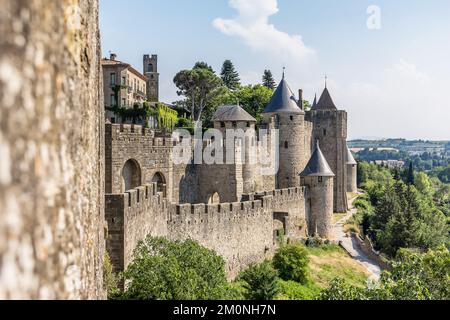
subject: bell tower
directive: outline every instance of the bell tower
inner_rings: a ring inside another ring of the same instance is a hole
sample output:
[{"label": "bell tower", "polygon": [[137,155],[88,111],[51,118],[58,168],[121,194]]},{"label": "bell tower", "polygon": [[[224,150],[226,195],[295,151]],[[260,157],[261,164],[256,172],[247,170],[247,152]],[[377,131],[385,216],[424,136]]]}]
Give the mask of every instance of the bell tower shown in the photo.
[{"label": "bell tower", "polygon": [[154,54],[150,56],[150,55],[146,54],[143,58],[143,74],[148,78],[147,83],[147,100],[153,102],[159,102],[159,84],[158,61],[158,56]]}]

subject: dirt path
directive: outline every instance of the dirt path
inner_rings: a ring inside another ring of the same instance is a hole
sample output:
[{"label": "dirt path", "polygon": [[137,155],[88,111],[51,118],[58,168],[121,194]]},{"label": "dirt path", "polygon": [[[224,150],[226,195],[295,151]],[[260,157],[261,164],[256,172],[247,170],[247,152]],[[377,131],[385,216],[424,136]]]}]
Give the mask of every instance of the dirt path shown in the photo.
[{"label": "dirt path", "polygon": [[368,271],[371,275],[370,279],[378,280],[381,273],[381,269],[379,265],[370,259],[365,253],[360,250],[355,242],[351,237],[344,233],[344,226],[347,221],[357,212],[357,209],[353,207],[353,202],[357,199],[355,198],[348,201],[351,208],[346,216],[337,222],[334,227],[334,234],[336,242],[340,242],[342,246],[352,257],[354,259],[363,265]]}]

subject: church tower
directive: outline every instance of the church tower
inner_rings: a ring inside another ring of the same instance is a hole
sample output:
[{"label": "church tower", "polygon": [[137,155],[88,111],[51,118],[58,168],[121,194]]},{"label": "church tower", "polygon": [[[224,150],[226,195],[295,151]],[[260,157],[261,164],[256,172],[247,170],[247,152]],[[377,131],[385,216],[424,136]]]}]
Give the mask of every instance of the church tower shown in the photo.
[{"label": "church tower", "polygon": [[305,113],[303,109],[298,106],[303,104],[297,101],[283,74],[283,78],[277,88],[271,100],[263,112],[263,123],[267,126],[274,123],[274,128],[279,130],[279,144],[278,148],[279,154],[279,169],[276,178],[275,188],[279,189],[295,187],[301,186],[298,178],[298,174],[305,166],[311,154],[311,132],[312,128],[311,124],[305,121]]},{"label": "church tower", "polygon": [[330,167],[335,175],[334,182],[334,212],[344,213],[348,210],[347,193],[347,112],[338,110],[333,101],[326,85],[325,88],[319,100],[311,109],[307,114],[306,118],[313,123],[313,141],[319,140],[321,145],[321,149]]},{"label": "church tower", "polygon": [[144,55],[143,60],[143,73],[147,78],[147,100],[153,102],[159,102],[159,84],[158,61],[158,55]]},{"label": "church tower", "polygon": [[312,236],[318,236],[325,239],[332,239],[333,227],[333,178],[335,176],[327,162],[319,146],[319,141],[317,141],[315,150],[304,171],[300,173],[301,184],[308,187],[310,192],[310,210],[308,226],[308,233]]}]

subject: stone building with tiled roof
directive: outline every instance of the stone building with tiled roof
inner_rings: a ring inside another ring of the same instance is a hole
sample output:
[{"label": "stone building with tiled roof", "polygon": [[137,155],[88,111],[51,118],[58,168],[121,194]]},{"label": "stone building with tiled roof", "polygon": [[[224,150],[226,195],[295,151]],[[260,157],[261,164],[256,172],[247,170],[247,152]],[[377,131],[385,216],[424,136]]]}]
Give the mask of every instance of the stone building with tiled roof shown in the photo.
[{"label": "stone building with tiled roof", "polygon": [[[109,108],[117,106],[118,107],[132,108],[136,104],[140,105],[147,100],[147,77],[142,74],[130,65],[130,64],[117,60],[115,54],[111,54],[109,59],[104,57],[101,62],[103,75],[104,99],[105,107]],[[106,116],[112,123],[117,122],[116,116],[112,111],[107,111]]]}]

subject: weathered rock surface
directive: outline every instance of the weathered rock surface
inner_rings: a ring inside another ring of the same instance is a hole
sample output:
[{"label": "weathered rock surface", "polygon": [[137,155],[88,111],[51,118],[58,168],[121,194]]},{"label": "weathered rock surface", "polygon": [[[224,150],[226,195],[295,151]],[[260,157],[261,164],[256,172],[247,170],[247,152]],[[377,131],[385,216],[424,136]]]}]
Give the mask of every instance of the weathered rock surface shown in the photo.
[{"label": "weathered rock surface", "polygon": [[91,299],[104,298],[102,283],[102,266],[104,250],[104,203],[103,98],[101,93],[99,33],[98,26],[98,0],[0,0],[0,259],[0,299]]}]

